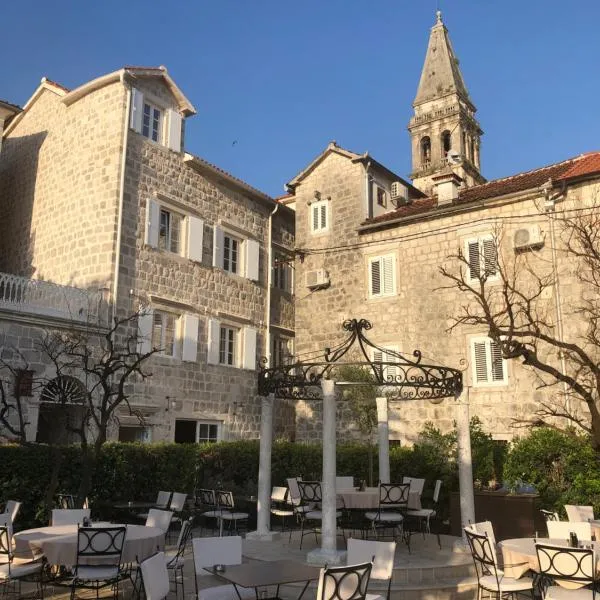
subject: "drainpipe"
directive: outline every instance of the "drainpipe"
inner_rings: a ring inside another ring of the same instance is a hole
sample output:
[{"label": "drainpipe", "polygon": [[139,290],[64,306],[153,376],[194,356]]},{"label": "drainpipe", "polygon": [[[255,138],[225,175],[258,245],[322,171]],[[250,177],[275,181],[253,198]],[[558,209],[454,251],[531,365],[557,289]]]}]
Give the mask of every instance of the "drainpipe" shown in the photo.
[{"label": "drainpipe", "polygon": [[[113,322],[117,315],[117,303],[121,254],[122,225],[123,215],[124,193],[125,182],[126,160],[128,141],[130,112],[131,108],[131,88],[127,85],[126,87],[127,95],[122,146],[121,168],[119,192],[119,200],[117,220],[117,227],[115,264],[112,299],[113,303],[112,310],[112,318]],[[124,69],[121,73],[120,80],[123,85],[126,85]]]},{"label": "drainpipe", "polygon": [[272,274],[273,261],[272,244],[272,224],[273,218],[279,208],[279,204],[276,205],[269,216],[267,244],[267,273],[266,306],[265,310],[266,332],[266,344],[265,355],[267,358],[267,366],[271,366],[271,357],[270,353],[271,345],[271,327],[270,323],[271,311],[271,296]]},{"label": "drainpipe", "polygon": [[373,205],[371,195],[372,197],[372,188],[371,183],[373,178],[369,174],[369,170],[371,165],[371,161],[367,161],[364,165],[365,171],[365,194],[366,212],[367,218],[373,218]]}]

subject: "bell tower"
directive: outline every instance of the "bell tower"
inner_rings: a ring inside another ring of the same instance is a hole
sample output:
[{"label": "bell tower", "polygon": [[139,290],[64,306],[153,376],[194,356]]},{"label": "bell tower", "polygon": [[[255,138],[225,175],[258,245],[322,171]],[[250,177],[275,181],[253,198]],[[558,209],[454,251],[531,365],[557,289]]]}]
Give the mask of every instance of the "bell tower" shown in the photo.
[{"label": "bell tower", "polygon": [[432,193],[432,177],[452,171],[463,180],[463,186],[468,187],[486,182],[480,172],[480,139],[483,132],[475,117],[476,109],[470,98],[459,67],[459,62],[454,53],[446,27],[439,9],[436,14],[436,22],[431,30],[426,56],[417,92],[413,105],[414,114],[408,125],[412,148],[412,178],[414,186],[428,194]]}]

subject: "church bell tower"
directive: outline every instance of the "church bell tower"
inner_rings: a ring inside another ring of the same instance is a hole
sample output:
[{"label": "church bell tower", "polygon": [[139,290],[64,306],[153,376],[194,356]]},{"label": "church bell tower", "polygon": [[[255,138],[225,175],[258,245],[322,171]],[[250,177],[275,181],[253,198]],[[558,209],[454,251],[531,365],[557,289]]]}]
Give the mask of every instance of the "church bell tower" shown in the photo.
[{"label": "church bell tower", "polygon": [[432,27],[424,64],[416,96],[413,103],[414,115],[411,119],[408,128],[411,137],[412,153],[412,169],[411,178],[415,186],[427,194],[432,194],[432,177],[452,171],[463,180],[462,185],[468,187],[486,182],[480,172],[480,138],[483,133],[475,116],[476,108],[470,98],[448,35],[448,31],[442,20],[441,11],[436,11],[436,24]]}]

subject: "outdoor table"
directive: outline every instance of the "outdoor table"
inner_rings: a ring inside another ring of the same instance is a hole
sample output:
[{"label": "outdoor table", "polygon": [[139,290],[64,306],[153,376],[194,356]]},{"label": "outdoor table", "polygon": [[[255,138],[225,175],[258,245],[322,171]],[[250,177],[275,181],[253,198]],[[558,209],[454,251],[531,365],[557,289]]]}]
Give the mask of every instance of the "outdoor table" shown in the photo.
[{"label": "outdoor table", "polygon": [[240,596],[238,587],[255,588],[257,598],[259,598],[258,588],[262,588],[270,586],[277,586],[275,596],[270,597],[274,600],[279,598],[279,589],[281,585],[296,583],[305,583],[297,599],[301,599],[310,582],[319,579],[320,567],[312,566],[290,560],[281,560],[279,561],[265,561],[235,565],[224,565],[224,571],[216,571],[211,567],[206,567],[205,570],[233,584],[237,594]]},{"label": "outdoor table", "polygon": [[133,511],[138,510],[147,509],[156,507],[156,502],[146,501],[130,501],[128,502],[120,501],[113,504],[113,508],[120,510],[129,510]]},{"label": "outdoor table", "polygon": [[[361,509],[368,510],[377,509],[379,506],[379,487],[367,487],[364,491],[356,490],[348,490],[346,489],[337,491],[337,496],[343,499],[345,508],[350,510]],[[417,491],[411,491],[409,494],[407,509],[421,510],[421,494]]]},{"label": "outdoor table", "polygon": [[[77,561],[77,525],[66,525],[62,526],[51,526],[21,531],[13,535],[15,556],[38,558],[43,555],[50,565],[74,565]],[[153,554],[164,542],[164,531],[158,528],[139,525],[109,525],[103,522],[102,526],[125,526],[127,530],[123,548],[121,560],[123,564],[142,560]]]}]

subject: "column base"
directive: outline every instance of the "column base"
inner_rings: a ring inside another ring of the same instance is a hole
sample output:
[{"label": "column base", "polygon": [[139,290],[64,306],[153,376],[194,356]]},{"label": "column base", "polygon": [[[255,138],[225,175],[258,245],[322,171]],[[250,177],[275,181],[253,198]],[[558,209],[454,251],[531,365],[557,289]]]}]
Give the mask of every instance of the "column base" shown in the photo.
[{"label": "column base", "polygon": [[346,560],[346,556],[347,552],[344,550],[327,550],[320,548],[313,550],[307,554],[307,563],[321,565],[337,565],[344,564]]},{"label": "column base", "polygon": [[463,537],[457,539],[453,542],[452,549],[453,552],[466,553],[470,553],[471,551],[468,543]]},{"label": "column base", "polygon": [[280,539],[281,535],[280,532],[272,531],[267,531],[263,532],[257,531],[253,531],[246,534],[245,539],[256,541],[268,541],[268,542]]}]

